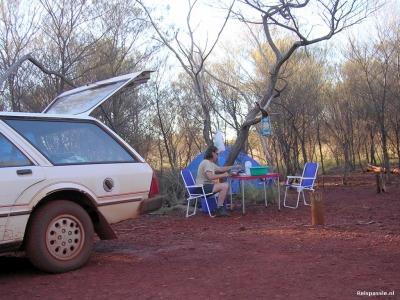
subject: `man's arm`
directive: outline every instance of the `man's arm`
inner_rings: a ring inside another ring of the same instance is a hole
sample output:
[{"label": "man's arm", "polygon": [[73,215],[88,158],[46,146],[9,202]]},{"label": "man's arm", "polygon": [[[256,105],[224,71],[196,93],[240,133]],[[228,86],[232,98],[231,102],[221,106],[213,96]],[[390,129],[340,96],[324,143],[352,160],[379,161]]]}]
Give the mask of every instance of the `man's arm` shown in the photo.
[{"label": "man's arm", "polygon": [[224,166],[219,168],[218,173],[222,173],[227,172],[235,168],[240,169],[241,169],[241,166],[240,165],[236,165],[234,166]]},{"label": "man's arm", "polygon": [[214,173],[210,171],[206,171],[206,175],[208,178],[208,179],[213,181],[219,179],[229,177],[229,174],[227,172],[221,173],[221,168],[218,173],[219,174],[214,174]]}]

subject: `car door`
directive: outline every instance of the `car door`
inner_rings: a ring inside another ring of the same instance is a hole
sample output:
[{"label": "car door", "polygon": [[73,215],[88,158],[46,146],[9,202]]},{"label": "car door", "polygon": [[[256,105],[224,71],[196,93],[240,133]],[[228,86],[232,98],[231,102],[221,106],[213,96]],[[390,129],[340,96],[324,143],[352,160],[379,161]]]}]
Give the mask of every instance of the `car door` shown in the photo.
[{"label": "car door", "polygon": [[0,176],[1,180],[0,195],[0,241],[4,239],[4,234],[7,222],[11,209],[18,198],[23,192],[31,186],[45,179],[44,173],[40,166],[36,165],[14,144],[2,133],[0,131]]},{"label": "car door", "polygon": [[50,103],[43,112],[47,114],[56,114],[79,115],[88,115],[105,101],[125,87],[132,86],[136,86],[146,82],[149,80],[151,71],[144,71],[124,75],[101,81],[94,83],[68,91],[60,95]]}]

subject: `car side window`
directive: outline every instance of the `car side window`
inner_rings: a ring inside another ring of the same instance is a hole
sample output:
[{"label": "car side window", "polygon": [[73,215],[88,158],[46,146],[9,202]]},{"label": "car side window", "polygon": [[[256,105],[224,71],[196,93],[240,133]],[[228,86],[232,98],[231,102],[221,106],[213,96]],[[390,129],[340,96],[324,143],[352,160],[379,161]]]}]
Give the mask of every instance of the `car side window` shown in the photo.
[{"label": "car side window", "polygon": [[0,135],[0,168],[8,167],[25,166],[32,165],[32,162],[17,148],[7,139],[1,134]]},{"label": "car side window", "polygon": [[111,136],[98,125],[89,121],[65,120],[60,121],[48,120],[25,120],[10,119],[5,121],[35,147],[55,165],[84,164],[126,162],[135,162],[136,158],[129,152]]}]

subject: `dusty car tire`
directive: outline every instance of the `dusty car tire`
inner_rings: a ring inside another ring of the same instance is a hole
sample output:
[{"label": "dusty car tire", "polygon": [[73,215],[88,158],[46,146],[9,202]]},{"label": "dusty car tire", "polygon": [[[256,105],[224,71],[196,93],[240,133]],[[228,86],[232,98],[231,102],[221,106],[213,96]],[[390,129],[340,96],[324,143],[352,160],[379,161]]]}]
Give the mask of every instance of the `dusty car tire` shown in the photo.
[{"label": "dusty car tire", "polygon": [[93,225],[89,216],[83,208],[76,204],[69,201],[60,200],[48,203],[34,211],[27,227],[26,252],[29,259],[34,266],[43,271],[53,273],[60,273],[70,271],[78,268],[85,264],[88,260],[92,251],[94,242],[93,240],[94,232]]}]

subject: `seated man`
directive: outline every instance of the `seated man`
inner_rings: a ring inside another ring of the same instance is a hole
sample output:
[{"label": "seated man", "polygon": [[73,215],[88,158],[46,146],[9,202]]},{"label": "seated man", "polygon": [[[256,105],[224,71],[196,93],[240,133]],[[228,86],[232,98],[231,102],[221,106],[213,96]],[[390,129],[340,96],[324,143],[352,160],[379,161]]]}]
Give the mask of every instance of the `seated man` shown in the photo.
[{"label": "seated man", "polygon": [[228,172],[234,168],[240,168],[240,165],[236,166],[230,166],[218,167],[215,163],[218,158],[218,148],[214,146],[209,146],[205,152],[204,156],[204,160],[199,164],[196,181],[196,184],[203,184],[205,193],[219,193],[216,214],[217,217],[230,216],[230,214],[224,209],[223,205],[229,189],[230,187],[229,183],[226,182],[214,184],[214,181],[219,179],[226,178],[229,176]]}]

